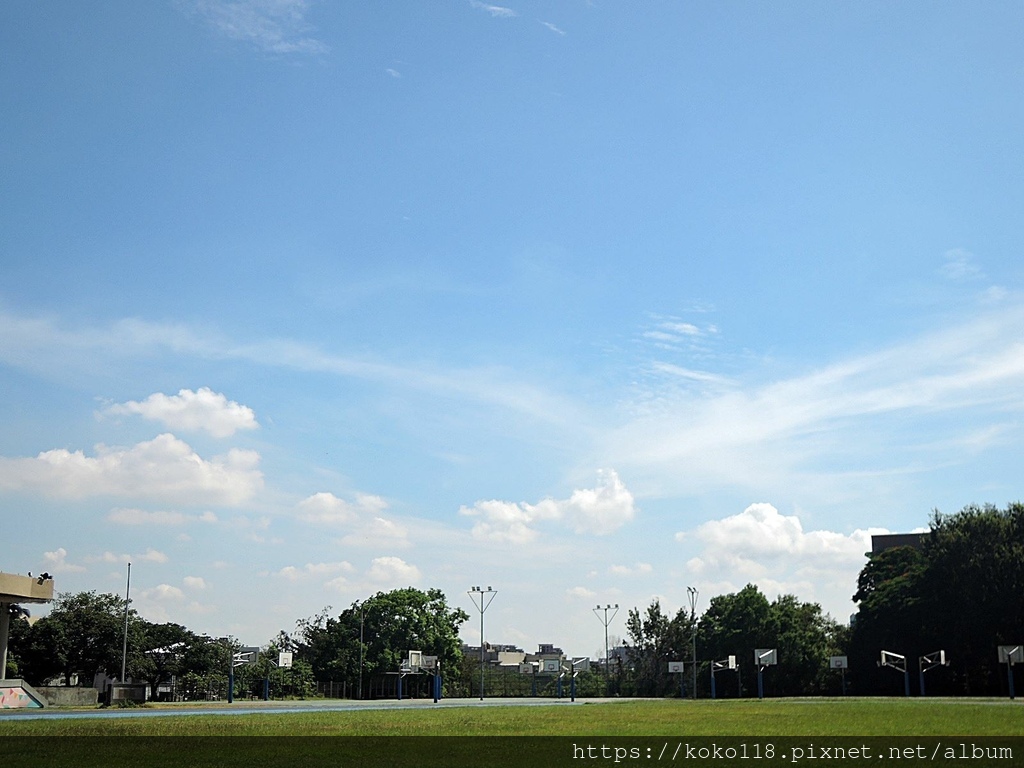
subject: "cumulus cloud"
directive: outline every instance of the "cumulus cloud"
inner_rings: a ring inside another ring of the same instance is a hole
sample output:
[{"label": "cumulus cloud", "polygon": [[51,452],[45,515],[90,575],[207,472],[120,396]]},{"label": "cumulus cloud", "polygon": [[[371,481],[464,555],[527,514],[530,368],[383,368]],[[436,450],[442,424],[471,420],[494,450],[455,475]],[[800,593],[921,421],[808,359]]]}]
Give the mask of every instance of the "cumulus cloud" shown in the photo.
[{"label": "cumulus cloud", "polygon": [[145,590],[140,593],[140,598],[162,602],[177,602],[184,601],[185,597],[184,593],[180,588],[166,584],[160,584],[155,587]]},{"label": "cumulus cloud", "polygon": [[258,50],[269,53],[282,54],[322,54],[329,50],[328,46],[309,34],[314,28],[305,20],[310,4],[309,0],[178,0],[177,4],[182,11],[189,15],[198,16],[217,32],[231,39],[248,43]]},{"label": "cumulus cloud", "polygon": [[635,513],[634,498],[614,470],[599,470],[596,488],[575,490],[568,499],[561,500],[545,499],[536,504],[494,500],[478,501],[470,508],[461,506],[460,514],[480,518],[471,531],[476,538],[513,543],[528,543],[539,535],[534,524],[547,520],[558,520],[571,527],[575,532],[602,535],[610,533],[633,519]]},{"label": "cumulus cloud", "polygon": [[42,553],[45,566],[43,570],[54,574],[62,573],[81,572],[87,570],[85,567],[67,562],[67,550],[61,547],[56,550]]},{"label": "cumulus cloud", "polygon": [[183,578],[183,583],[185,587],[191,590],[202,590],[206,589],[207,585],[203,577],[193,576],[187,576]]},{"label": "cumulus cloud", "polygon": [[234,448],[226,454],[207,460],[201,457],[186,443],[171,434],[163,434],[129,448],[115,448],[97,445],[94,456],[87,456],[80,450],[55,449],[43,452],[34,458],[0,458],[0,490],[33,492],[56,498],[78,499],[96,496],[113,496],[147,498],[186,504],[237,505],[249,500],[263,485],[262,473],[258,469],[259,453]]},{"label": "cumulus cloud", "polygon": [[181,389],[177,395],[154,393],[142,401],[131,401],[110,405],[101,410],[101,414],[113,416],[138,415],[148,420],[161,422],[169,429],[184,431],[205,431],[217,438],[229,437],[239,430],[253,430],[259,427],[252,409],[229,399],[224,394],[214,392],[209,388],[203,387],[196,391]]},{"label": "cumulus cloud", "polygon": [[355,569],[349,562],[345,561],[333,562],[309,563],[302,567],[287,566],[278,571],[277,575],[289,581],[294,582],[311,579],[324,579],[337,573],[352,573]]},{"label": "cumulus cloud", "polygon": [[117,563],[124,564],[131,562],[144,562],[165,563],[169,561],[168,556],[164,553],[149,547],[145,553],[133,555],[131,554],[122,554],[118,555],[112,552],[108,551],[97,557],[87,558],[89,560],[115,564]]},{"label": "cumulus cloud", "polygon": [[574,598],[589,600],[593,600],[597,593],[583,586],[576,586],[566,590],[567,595]]},{"label": "cumulus cloud", "polygon": [[871,548],[871,536],[889,532],[884,529],[856,530],[848,534],[825,530],[806,531],[796,515],[783,515],[770,503],[753,503],[738,514],[706,522],[692,531],[676,533],[676,541],[695,544],[699,553],[686,563],[690,573],[703,579],[712,592],[733,592],[749,582],[757,584],[766,594],[793,593],[805,600],[815,600],[841,618],[853,608],[850,600],[858,574],[866,560],[865,555]]},{"label": "cumulus cloud", "polygon": [[320,492],[307,497],[297,505],[299,519],[315,525],[338,526],[350,525],[369,515],[376,516],[389,506],[380,496],[365,494],[358,494],[354,502],[346,501],[328,492]]},{"label": "cumulus cloud", "polygon": [[421,574],[418,568],[414,565],[407,563],[400,558],[392,556],[374,558],[367,573],[368,580],[377,585],[396,588],[416,584],[421,578]]},{"label": "cumulus cloud", "polygon": [[632,566],[620,565],[613,565],[609,567],[609,572],[614,575],[619,576],[631,576],[651,573],[653,570],[652,564],[638,562]]},{"label": "cumulus cloud", "polygon": [[193,514],[176,511],[149,511],[136,508],[115,508],[106,516],[108,521],[120,524],[137,526],[142,525],[173,526],[180,526],[195,522],[214,523],[219,519],[214,513],[209,511],[197,514]]}]

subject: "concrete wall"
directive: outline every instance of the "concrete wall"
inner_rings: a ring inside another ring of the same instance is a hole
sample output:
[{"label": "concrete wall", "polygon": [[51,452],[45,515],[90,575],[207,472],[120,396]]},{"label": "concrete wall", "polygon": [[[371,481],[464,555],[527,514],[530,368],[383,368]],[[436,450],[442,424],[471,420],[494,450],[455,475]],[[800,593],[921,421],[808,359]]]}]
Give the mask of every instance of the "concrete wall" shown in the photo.
[{"label": "concrete wall", "polygon": [[46,698],[50,706],[64,707],[75,706],[97,706],[99,691],[94,688],[59,686],[40,686],[35,689]]}]

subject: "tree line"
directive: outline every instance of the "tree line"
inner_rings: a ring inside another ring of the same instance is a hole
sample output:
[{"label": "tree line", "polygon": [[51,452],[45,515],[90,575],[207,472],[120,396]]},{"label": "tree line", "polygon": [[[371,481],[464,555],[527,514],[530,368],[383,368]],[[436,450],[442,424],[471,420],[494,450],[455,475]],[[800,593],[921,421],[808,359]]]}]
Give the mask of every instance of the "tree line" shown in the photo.
[{"label": "tree line", "polygon": [[[658,601],[627,611],[625,650],[604,667],[578,677],[578,695],[665,696],[710,696],[712,664],[736,656],[736,669],[721,669],[715,678],[718,697],[756,696],[757,666],[752,655],[755,648],[777,648],[778,663],[764,675],[766,696],[837,695],[845,681],[849,692],[864,695],[902,695],[904,677],[876,664],[882,649],[905,656],[916,691],[918,657],[943,649],[951,663],[928,674],[928,693],[956,695],[999,695],[1007,692],[1006,670],[997,661],[996,646],[1024,643],[1024,505],[1016,503],[1005,508],[969,506],[952,516],[934,512],[920,547],[897,547],[869,555],[852,595],[860,608],[848,627],[822,612],[820,605],[782,594],[771,601],[752,583],[735,593],[715,596],[699,618],[683,609],[669,615]],[[462,656],[459,629],[470,617],[462,609],[450,607],[442,590],[409,588],[378,593],[335,614],[328,607],[267,641],[258,663],[236,669],[238,695],[257,694],[268,684],[272,696],[314,694],[319,684],[336,685],[349,696],[387,695],[389,678],[411,649],[439,658],[447,696],[469,696],[478,694],[478,659]],[[122,659],[126,601],[112,594],[59,594],[48,615],[33,623],[12,620],[7,677],[23,677],[34,685],[55,678],[91,685],[96,673],[119,677],[123,661],[127,677],[148,683],[154,693],[174,676],[177,695],[191,699],[225,696],[232,655],[241,645],[234,639],[197,635],[178,623],[150,623],[129,606],[127,655]],[[492,695],[553,695],[555,683],[492,669],[484,685]],[[832,656],[847,656],[850,665],[845,680],[828,664]],[[287,672],[275,669],[278,651],[292,651],[293,665]],[[687,662],[685,674],[669,673],[668,662]],[[696,647],[697,690],[693,691],[694,643]]]},{"label": "tree line", "polygon": [[736,593],[715,597],[699,620],[681,608],[673,617],[665,614],[656,600],[644,611],[629,611],[626,663],[633,674],[620,673],[623,695],[666,696],[692,683],[668,672],[668,661],[693,662],[693,639],[697,639],[698,695],[709,696],[711,665],[735,655],[738,669],[718,673],[718,695],[753,696],[757,668],[752,651],[758,648],[776,648],[778,665],[765,671],[767,694],[780,696],[836,694],[842,691],[843,674],[829,667],[831,656],[848,657],[847,691],[862,695],[903,695],[904,676],[878,664],[883,650],[904,656],[913,693],[919,693],[919,658],[943,650],[950,664],[930,671],[925,692],[950,695],[1005,695],[1008,689],[1007,670],[998,661],[997,646],[1024,644],[1024,505],[1015,502],[1004,509],[972,505],[950,516],[935,511],[918,547],[902,546],[871,554],[859,575],[854,600],[859,606],[848,627],[825,615],[818,604],[802,602],[793,595],[781,595],[771,602],[752,584]]}]

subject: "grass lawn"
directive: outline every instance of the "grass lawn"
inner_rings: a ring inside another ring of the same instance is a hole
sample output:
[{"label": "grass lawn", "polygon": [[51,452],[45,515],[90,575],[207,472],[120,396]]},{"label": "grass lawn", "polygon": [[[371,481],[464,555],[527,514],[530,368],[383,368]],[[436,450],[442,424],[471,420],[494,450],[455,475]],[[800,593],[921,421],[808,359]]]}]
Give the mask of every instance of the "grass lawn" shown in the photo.
[{"label": "grass lawn", "polygon": [[1003,700],[925,699],[849,699],[793,699],[726,701],[626,701],[602,704],[535,706],[402,709],[354,711],[299,711],[283,714],[216,715],[212,714],[148,717],[19,720],[17,715],[0,718],[0,737],[60,735],[77,736],[570,736],[644,737],[715,736],[1024,736],[1024,703]]}]

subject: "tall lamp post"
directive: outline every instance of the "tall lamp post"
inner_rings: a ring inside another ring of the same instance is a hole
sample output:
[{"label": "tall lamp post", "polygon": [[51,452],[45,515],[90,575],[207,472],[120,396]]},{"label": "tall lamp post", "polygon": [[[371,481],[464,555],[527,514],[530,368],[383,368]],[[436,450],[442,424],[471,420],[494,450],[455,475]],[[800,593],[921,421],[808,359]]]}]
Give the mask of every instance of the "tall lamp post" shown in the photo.
[{"label": "tall lamp post", "polygon": [[130,593],[130,577],[131,563],[127,562],[127,567],[126,592],[125,604],[123,641],[121,673],[120,683],[125,684],[128,635],[129,617]]},{"label": "tall lamp post", "polygon": [[697,664],[696,641],[696,629],[695,610],[699,593],[695,587],[688,586],[687,591],[691,608],[691,623],[692,645],[693,681],[693,698],[697,699]]},{"label": "tall lamp post", "polygon": [[484,636],[484,614],[497,592],[489,586],[485,590],[478,586],[474,586],[467,592],[480,614],[480,700],[484,701],[484,671],[485,659]]},{"label": "tall lamp post", "polygon": [[358,691],[358,697],[361,701],[363,697],[362,683],[363,679],[364,653],[364,630],[365,606],[360,605],[360,656],[359,668]]},{"label": "tall lamp post", "polygon": [[[608,697],[609,677],[610,671],[608,653],[608,628],[610,623],[614,618],[619,608],[618,604],[613,605],[597,606],[593,609],[599,621],[601,621],[605,628],[604,637],[604,644],[605,678],[605,696]],[[608,610],[615,610],[609,619]]]}]

